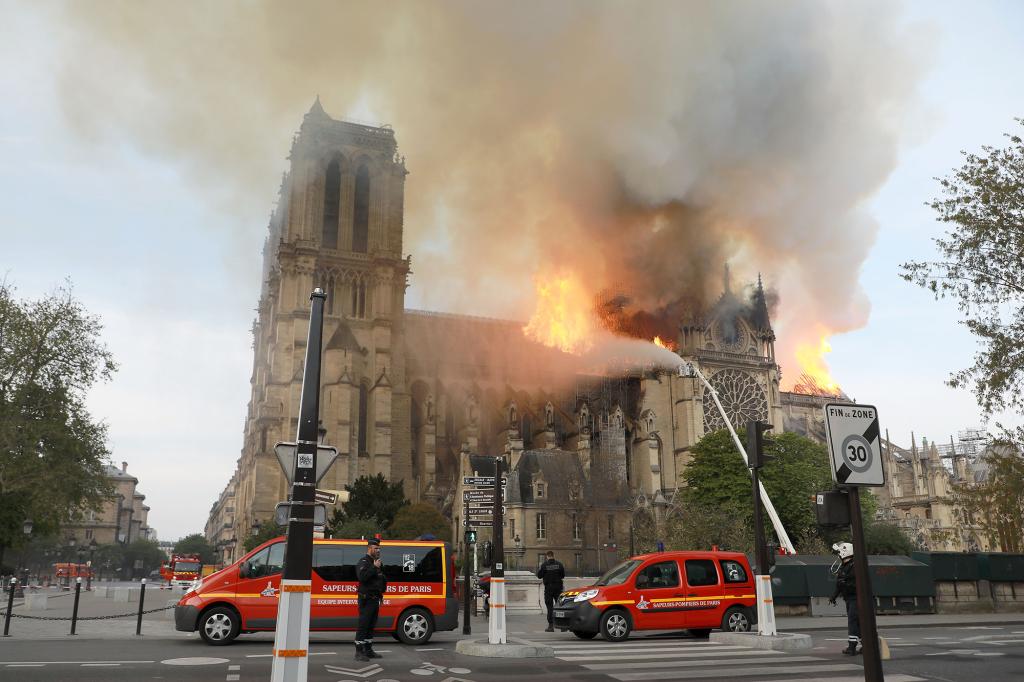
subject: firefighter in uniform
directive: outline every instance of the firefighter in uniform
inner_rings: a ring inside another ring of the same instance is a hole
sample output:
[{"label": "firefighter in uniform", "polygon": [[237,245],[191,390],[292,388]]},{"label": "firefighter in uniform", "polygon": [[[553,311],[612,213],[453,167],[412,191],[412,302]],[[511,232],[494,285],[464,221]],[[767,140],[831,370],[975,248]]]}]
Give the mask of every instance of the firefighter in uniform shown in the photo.
[{"label": "firefighter in uniform", "polygon": [[355,639],[356,652],[355,660],[365,662],[373,658],[383,658],[380,654],[373,651],[373,634],[381,601],[386,589],[386,581],[380,557],[380,539],[372,538],[368,540],[367,554],[360,559],[356,567],[356,575],[358,582],[358,626]]},{"label": "firefighter in uniform", "polygon": [[848,647],[841,652],[848,655],[854,655],[861,652],[860,622],[857,607],[857,590],[853,559],[854,550],[851,542],[835,543],[832,548],[838,553],[841,563],[836,574],[837,578],[835,591],[829,603],[835,606],[837,598],[841,595],[845,599],[848,624]]}]

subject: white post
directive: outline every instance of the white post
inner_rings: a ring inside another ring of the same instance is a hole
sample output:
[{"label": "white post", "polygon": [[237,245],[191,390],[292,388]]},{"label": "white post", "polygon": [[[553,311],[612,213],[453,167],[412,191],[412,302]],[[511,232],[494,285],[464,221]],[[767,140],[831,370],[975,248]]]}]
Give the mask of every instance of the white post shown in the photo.
[{"label": "white post", "polygon": [[755,582],[757,606],[758,624],[758,635],[776,635],[777,633],[775,617],[773,605],[773,596],[771,579],[770,575],[758,575]]},{"label": "white post", "polygon": [[309,619],[311,595],[311,580],[282,580],[280,584],[280,598],[273,651],[272,682],[306,682],[308,669]]},{"label": "white post", "polygon": [[506,619],[506,589],[504,577],[492,577],[490,588],[490,604],[488,638],[489,644],[507,644]]}]

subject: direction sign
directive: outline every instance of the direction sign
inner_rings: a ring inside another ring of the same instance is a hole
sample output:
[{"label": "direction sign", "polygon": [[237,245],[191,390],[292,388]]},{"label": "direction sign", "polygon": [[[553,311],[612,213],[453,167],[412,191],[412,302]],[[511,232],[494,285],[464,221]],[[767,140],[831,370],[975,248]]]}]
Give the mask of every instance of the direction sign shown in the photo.
[{"label": "direction sign", "polygon": [[[493,514],[493,507],[488,508],[468,508],[468,516],[473,517],[491,517]],[[507,513],[505,507],[502,507],[502,514]]]},{"label": "direction sign", "polygon": [[324,491],[317,489],[315,492],[315,501],[327,504],[337,504],[338,495],[332,492]]},{"label": "direction sign", "polygon": [[881,456],[880,431],[877,410],[874,406],[842,403],[826,403],[824,409],[827,440],[829,445],[831,466],[834,482],[846,486],[884,486],[884,474]]},{"label": "direction sign", "polygon": [[[463,525],[467,527],[478,528],[493,528],[493,521],[482,519],[475,518],[471,519],[463,519]],[[507,522],[503,521],[502,526],[507,528]]]},{"label": "direction sign", "polygon": [[[491,476],[467,476],[463,478],[463,484],[469,486],[469,485],[484,486],[494,486],[495,482],[495,477]],[[507,478],[503,477],[501,481],[502,488],[507,485]]]},{"label": "direction sign", "polygon": [[[296,443],[286,442],[280,442],[275,445],[275,453],[290,485],[294,482],[295,456]],[[319,482],[337,458],[338,451],[334,447],[318,445],[317,449],[315,481]],[[311,465],[313,463],[304,464],[300,461],[300,467]]]},{"label": "direction sign", "polygon": [[[489,491],[481,490],[468,490],[463,492],[464,501],[493,501],[495,497],[493,490]],[[503,493],[502,497],[505,497]]]}]

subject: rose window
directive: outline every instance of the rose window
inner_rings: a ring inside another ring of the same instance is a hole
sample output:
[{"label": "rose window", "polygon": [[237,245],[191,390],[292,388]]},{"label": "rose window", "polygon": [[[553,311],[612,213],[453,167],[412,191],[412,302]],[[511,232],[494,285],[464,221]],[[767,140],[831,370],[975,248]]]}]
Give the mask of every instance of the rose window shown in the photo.
[{"label": "rose window", "polygon": [[[709,379],[709,383],[713,386],[732,425],[738,431],[742,431],[750,421],[768,421],[768,405],[764,391],[750,374],[736,369],[725,369],[714,373]],[[710,392],[705,390],[703,403],[705,432],[727,428]]]},{"label": "rose window", "polygon": [[744,353],[746,349],[746,336],[742,324],[736,319],[728,323],[724,320],[720,320],[713,325],[711,332],[712,339],[716,347],[722,351],[734,353]]}]

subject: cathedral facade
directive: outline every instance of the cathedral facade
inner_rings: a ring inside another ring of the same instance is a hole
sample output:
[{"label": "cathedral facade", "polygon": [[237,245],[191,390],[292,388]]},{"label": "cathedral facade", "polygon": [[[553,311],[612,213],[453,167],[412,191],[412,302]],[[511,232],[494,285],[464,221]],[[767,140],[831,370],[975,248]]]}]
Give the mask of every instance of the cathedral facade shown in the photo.
[{"label": "cathedral facade", "polygon": [[[243,538],[272,517],[275,504],[287,498],[288,488],[273,451],[275,443],[295,438],[309,315],[309,293],[318,286],[326,293],[320,410],[325,443],[337,448],[340,456],[319,487],[339,490],[359,476],[380,473],[403,484],[408,499],[432,502],[460,529],[462,476],[485,472],[498,455],[513,474],[509,534],[505,544],[531,565],[540,552],[552,549],[567,565],[592,570],[602,565],[601,552],[625,538],[631,505],[665,499],[680,485],[692,446],[708,431],[723,427],[722,417],[699,381],[671,370],[639,367],[594,377],[572,363],[571,357],[525,338],[520,322],[406,309],[404,301],[412,260],[402,252],[405,167],[392,130],[331,119],[316,101],[295,137],[265,246],[261,294],[254,328],[254,361],[242,449],[232,481],[232,539]],[[813,411],[796,396],[781,392],[768,307],[759,282],[751,296],[734,293],[726,272],[719,301],[701,316],[679,321],[678,354],[699,366],[715,387],[734,425],[757,419],[813,432]],[[221,542],[226,560],[241,557],[241,543]]]}]

